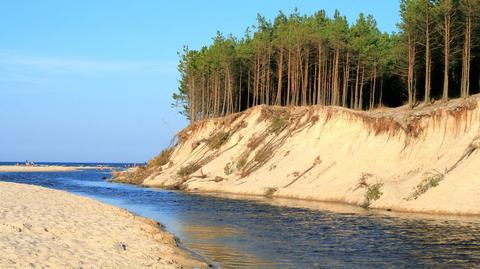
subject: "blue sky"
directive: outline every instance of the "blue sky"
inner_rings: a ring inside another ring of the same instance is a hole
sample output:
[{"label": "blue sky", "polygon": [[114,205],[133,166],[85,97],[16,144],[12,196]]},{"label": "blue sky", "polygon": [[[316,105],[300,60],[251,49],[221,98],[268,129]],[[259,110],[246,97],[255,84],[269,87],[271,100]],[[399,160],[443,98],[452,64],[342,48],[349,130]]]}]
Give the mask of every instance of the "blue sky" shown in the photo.
[{"label": "blue sky", "polygon": [[210,43],[217,30],[241,36],[247,26],[254,24],[257,12],[272,19],[280,9],[288,14],[296,7],[303,13],[310,14],[319,9],[325,9],[330,16],[336,8],[352,22],[360,12],[374,15],[381,30],[389,32],[397,30],[395,26],[399,19],[398,0],[375,0],[255,1],[251,0],[227,1],[93,0],[72,1],[54,0],[2,0],[0,4],[0,161],[22,161],[27,159],[37,161],[128,162],[142,162],[157,154],[163,148],[167,146],[175,133],[188,124],[170,105],[172,92],[177,88],[178,76],[176,69],[178,58],[177,52],[186,44],[191,48],[197,48]]}]

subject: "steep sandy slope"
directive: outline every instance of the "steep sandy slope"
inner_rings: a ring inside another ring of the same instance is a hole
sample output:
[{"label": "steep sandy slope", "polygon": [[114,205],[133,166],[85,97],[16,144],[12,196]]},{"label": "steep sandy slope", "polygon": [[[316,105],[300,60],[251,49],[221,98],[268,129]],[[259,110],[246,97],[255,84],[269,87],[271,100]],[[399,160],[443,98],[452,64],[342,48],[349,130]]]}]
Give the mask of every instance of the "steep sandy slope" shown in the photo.
[{"label": "steep sandy slope", "polygon": [[290,108],[259,106],[242,113],[192,124],[179,133],[177,145],[151,162],[147,169],[141,169],[133,176],[122,175],[117,178],[121,181],[136,178],[137,183],[152,186],[191,190],[261,195],[343,202],[368,207],[406,211],[465,214],[480,214],[480,155],[477,150],[480,145],[480,120],[479,95],[465,100],[457,100],[409,110],[405,108],[382,109],[371,112],[362,112],[339,108],[317,106]]}]

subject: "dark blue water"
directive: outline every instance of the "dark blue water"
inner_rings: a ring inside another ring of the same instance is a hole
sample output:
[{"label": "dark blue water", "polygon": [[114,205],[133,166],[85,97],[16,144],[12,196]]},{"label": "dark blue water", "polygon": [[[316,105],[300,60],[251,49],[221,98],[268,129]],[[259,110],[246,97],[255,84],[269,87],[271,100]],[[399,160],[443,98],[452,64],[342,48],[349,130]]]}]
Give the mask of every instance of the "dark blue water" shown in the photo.
[{"label": "dark blue water", "polygon": [[109,172],[94,170],[46,173],[0,173],[0,180],[5,181],[32,184],[63,190],[90,197],[125,208],[140,215],[155,219],[166,225],[169,230],[177,235],[185,246],[224,268],[471,268],[480,266],[480,220],[476,218],[444,218],[403,215],[397,215],[360,210],[345,210],[331,209],[279,206],[276,200],[263,199],[257,200],[239,200],[209,196],[143,188],[120,184],[108,183],[101,178],[110,176]]}]

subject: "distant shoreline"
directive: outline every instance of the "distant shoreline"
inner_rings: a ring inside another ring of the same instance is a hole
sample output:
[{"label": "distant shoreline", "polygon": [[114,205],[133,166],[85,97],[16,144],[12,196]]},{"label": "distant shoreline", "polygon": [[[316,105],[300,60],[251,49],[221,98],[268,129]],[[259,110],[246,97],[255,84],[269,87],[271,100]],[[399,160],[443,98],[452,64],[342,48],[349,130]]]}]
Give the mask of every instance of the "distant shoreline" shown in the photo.
[{"label": "distant shoreline", "polygon": [[84,169],[97,169],[100,167],[86,166],[72,166],[50,165],[31,166],[19,165],[0,165],[0,172],[53,172],[74,171]]}]

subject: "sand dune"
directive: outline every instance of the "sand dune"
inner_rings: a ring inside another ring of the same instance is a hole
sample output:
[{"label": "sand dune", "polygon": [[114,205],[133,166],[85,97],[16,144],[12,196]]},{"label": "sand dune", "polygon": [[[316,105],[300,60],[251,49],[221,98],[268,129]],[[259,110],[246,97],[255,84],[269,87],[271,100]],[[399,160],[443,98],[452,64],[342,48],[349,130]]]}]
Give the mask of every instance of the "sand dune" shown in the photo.
[{"label": "sand dune", "polygon": [[194,123],[179,133],[179,142],[172,150],[168,161],[162,166],[138,170],[134,177],[119,175],[118,180],[152,186],[198,191],[258,195],[324,201],[334,201],[367,207],[400,211],[459,214],[480,214],[480,94],[467,99],[458,99],[445,103],[439,102],[433,105],[422,105],[411,110],[406,107],[380,109],[369,112],[357,111],[336,107],[311,106],[290,108],[259,106],[234,115]]},{"label": "sand dune", "polygon": [[205,267],[204,263],[193,259],[177,247],[174,237],[162,229],[154,222],[134,215],[124,210],[98,202],[94,200],[74,195],[61,191],[47,189],[40,187],[20,184],[0,182],[0,268],[136,268],[182,268]]}]

